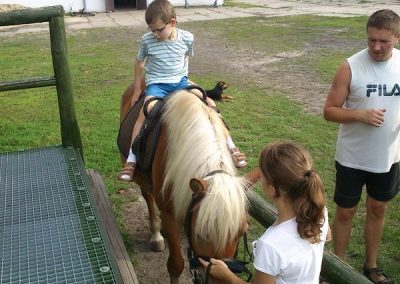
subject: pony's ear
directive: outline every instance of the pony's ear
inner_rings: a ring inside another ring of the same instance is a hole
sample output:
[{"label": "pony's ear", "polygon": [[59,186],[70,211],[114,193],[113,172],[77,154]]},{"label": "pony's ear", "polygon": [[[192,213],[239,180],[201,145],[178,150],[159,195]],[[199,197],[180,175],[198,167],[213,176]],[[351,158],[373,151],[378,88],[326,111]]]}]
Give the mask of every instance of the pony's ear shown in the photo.
[{"label": "pony's ear", "polygon": [[195,194],[200,194],[206,192],[208,185],[207,181],[200,179],[192,178],[190,181],[190,187]]},{"label": "pony's ear", "polygon": [[[245,179],[249,182],[249,186],[252,187],[261,177],[261,171],[259,167],[258,167],[253,170],[245,175]],[[246,187],[246,189],[249,189],[249,187]]]}]

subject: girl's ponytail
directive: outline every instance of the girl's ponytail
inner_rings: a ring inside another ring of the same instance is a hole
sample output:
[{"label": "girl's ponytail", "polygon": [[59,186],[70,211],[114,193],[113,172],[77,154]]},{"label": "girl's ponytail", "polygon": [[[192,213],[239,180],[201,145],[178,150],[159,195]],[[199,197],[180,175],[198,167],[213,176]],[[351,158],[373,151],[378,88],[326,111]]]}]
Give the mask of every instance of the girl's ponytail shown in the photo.
[{"label": "girl's ponytail", "polygon": [[296,220],[298,224],[297,230],[301,237],[309,240],[312,244],[320,241],[321,228],[324,222],[324,215],[325,199],[323,186],[319,176],[314,170],[308,170],[305,174],[301,189],[296,190],[295,188],[288,193],[293,202],[293,208],[296,213]]},{"label": "girl's ponytail", "polygon": [[284,194],[291,202],[296,215],[296,220],[298,224],[297,230],[301,237],[308,240],[312,243],[320,242],[321,227],[325,221],[324,217],[325,197],[323,184],[318,174],[312,168],[312,161],[308,152],[300,146],[292,142],[279,142],[267,145],[261,153],[259,164],[262,172],[266,179],[277,191],[277,196]]}]

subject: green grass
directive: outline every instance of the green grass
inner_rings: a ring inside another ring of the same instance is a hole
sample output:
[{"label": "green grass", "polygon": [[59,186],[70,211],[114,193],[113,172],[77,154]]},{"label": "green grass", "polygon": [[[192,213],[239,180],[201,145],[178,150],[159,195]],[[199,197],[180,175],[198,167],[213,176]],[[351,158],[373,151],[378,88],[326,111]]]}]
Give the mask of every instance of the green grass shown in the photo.
[{"label": "green grass", "polygon": [[[134,61],[141,32],[127,28],[113,29],[92,29],[68,35],[68,48],[76,111],[83,141],[86,167],[97,169],[105,180],[116,215],[131,254],[134,246],[125,230],[120,217],[122,205],[130,201],[115,193],[120,189],[127,188],[126,184],[118,182],[115,177],[120,168],[116,139],[119,123],[119,101],[122,93],[133,79]],[[257,165],[259,152],[266,143],[282,139],[290,139],[302,144],[310,151],[315,163],[315,167],[322,177],[327,191],[329,215],[332,221],[335,206],[332,201],[335,175],[334,162],[335,145],[338,126],[324,121],[322,117],[305,112],[301,106],[277,90],[257,88],[251,81],[244,85],[230,85],[229,94],[235,96],[235,103],[219,103],[219,108],[231,129],[231,133],[236,143],[249,157],[249,169]],[[365,17],[353,18],[340,18],[305,16],[271,18],[248,18],[181,24],[182,28],[206,33],[215,32],[228,44],[240,50],[257,51],[268,54],[314,48],[296,61],[313,72],[316,81],[330,82],[338,66],[344,59],[355,51],[354,47],[346,47],[341,49],[317,48],[320,40],[331,40],[339,42],[363,44]],[[60,144],[57,102],[54,87],[0,93],[0,152],[11,151]],[[52,70],[48,35],[37,34],[12,37],[0,36],[0,80],[14,80],[28,77],[50,75]],[[379,262],[396,282],[400,281],[399,271],[400,239],[398,213],[400,209],[398,196],[391,204],[387,216],[385,232],[381,247]],[[364,196],[354,222],[348,260],[359,271],[364,261],[363,238]],[[191,78],[203,86],[213,86],[216,80],[210,76],[193,74]],[[232,83],[236,78],[226,69],[225,80]],[[258,228],[251,233],[258,236],[263,229]]]},{"label": "green grass", "polygon": [[230,7],[245,8],[262,7],[261,5],[256,5],[243,2],[242,2],[235,0],[225,0],[223,6]]}]

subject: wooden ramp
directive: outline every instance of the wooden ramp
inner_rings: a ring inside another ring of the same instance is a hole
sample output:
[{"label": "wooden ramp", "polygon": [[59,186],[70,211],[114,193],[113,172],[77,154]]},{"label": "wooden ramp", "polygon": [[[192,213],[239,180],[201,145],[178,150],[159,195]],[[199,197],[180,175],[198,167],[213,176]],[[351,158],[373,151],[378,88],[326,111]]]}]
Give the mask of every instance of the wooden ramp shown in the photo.
[{"label": "wooden ramp", "polygon": [[114,220],[106,191],[100,175],[91,169],[87,175],[79,152],[73,148],[64,148],[60,146],[35,149],[25,151],[0,154],[0,283],[138,283],[136,276]]}]

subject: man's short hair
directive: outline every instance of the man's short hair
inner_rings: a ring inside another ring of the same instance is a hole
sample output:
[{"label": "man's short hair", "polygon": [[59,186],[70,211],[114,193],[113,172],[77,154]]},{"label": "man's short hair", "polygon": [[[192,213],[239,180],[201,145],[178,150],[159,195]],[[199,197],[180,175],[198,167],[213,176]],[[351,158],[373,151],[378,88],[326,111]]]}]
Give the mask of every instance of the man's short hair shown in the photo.
[{"label": "man's short hair", "polygon": [[397,14],[393,11],[389,9],[383,9],[375,12],[369,17],[366,28],[373,27],[379,29],[384,29],[389,31],[396,35],[400,33],[400,18],[398,14]]}]

